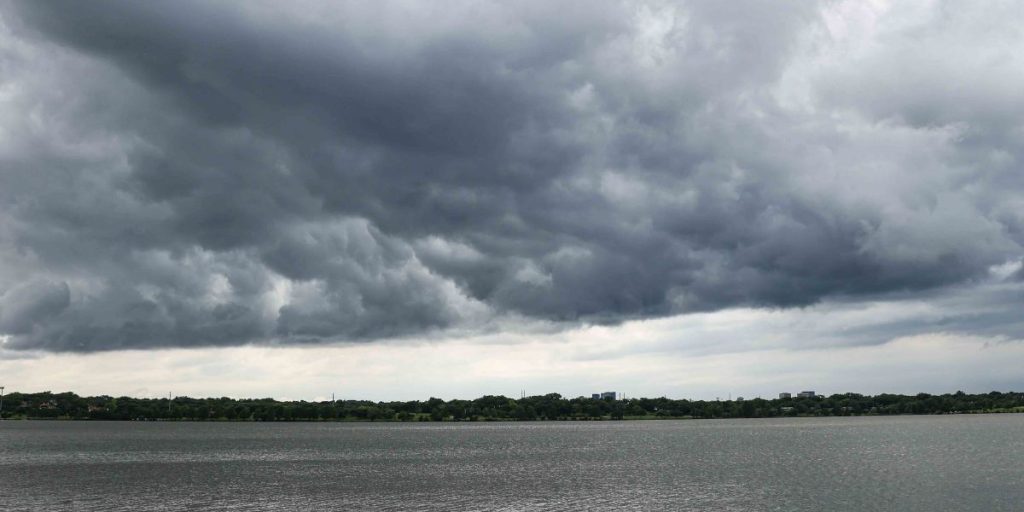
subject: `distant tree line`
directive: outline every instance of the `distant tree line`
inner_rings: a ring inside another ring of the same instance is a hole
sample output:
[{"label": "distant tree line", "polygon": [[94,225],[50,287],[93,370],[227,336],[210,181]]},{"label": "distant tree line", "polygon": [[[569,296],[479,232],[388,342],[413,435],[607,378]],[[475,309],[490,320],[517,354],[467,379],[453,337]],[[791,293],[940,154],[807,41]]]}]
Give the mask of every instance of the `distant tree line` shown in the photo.
[{"label": "distant tree line", "polygon": [[2,418],[15,419],[166,420],[218,421],[494,421],[757,418],[809,416],[836,416],[1024,412],[1024,392],[969,394],[961,392],[939,395],[924,394],[908,395],[884,394],[873,396],[849,393],[807,398],[763,399],[712,401],[659,398],[633,398],[620,400],[564,397],[556,393],[515,399],[502,396],[486,396],[472,400],[442,400],[377,402],[357,400],[319,401],[278,401],[270,398],[250,399],[177,397],[160,399],[104,396],[82,397],[72,393],[15,393],[4,396]]}]

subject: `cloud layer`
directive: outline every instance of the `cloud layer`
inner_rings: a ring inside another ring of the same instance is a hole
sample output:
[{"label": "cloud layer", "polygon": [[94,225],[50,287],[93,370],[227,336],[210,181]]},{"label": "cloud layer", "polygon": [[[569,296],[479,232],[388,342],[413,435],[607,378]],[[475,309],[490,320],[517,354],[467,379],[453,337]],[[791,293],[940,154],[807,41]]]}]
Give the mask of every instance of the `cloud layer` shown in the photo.
[{"label": "cloud layer", "polygon": [[[556,328],[733,308],[782,308],[899,294],[958,293],[1004,269],[1006,282],[1018,283],[1024,235],[1024,52],[1024,9],[1017,5],[802,3],[781,7],[758,3],[514,3],[486,2],[361,4],[321,2],[174,3],[11,2],[0,8],[0,330],[10,350],[90,351],[131,348],[356,341],[497,329]],[[1019,334],[1017,322],[980,326],[988,335]]]}]

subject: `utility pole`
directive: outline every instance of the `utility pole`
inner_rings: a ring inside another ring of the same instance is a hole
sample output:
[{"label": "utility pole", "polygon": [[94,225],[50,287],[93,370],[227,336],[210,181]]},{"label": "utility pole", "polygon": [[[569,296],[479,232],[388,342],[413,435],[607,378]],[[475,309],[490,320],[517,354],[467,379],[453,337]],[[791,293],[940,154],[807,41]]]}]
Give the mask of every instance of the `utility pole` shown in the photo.
[{"label": "utility pole", "polygon": [[4,386],[0,386],[0,420],[2,420],[3,419],[2,414],[3,402],[4,390]]},{"label": "utility pole", "polygon": [[172,400],[171,396],[171,392],[168,392],[168,414],[170,414],[172,409],[172,404],[171,400]]}]

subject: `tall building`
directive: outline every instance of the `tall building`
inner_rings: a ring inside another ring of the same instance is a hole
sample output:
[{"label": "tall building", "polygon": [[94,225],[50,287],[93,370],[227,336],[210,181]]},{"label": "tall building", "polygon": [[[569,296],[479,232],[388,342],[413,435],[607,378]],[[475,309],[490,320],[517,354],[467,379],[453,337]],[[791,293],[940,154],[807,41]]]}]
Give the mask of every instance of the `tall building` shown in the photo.
[{"label": "tall building", "polygon": [[613,391],[606,391],[600,394],[600,398],[603,399],[609,398],[616,401],[617,393]]},{"label": "tall building", "polygon": [[792,397],[791,393],[787,392],[782,392],[780,393],[779,394],[779,399],[789,399]]},{"label": "tall building", "polygon": [[802,391],[796,396],[803,398],[812,398],[816,396],[814,391]]}]

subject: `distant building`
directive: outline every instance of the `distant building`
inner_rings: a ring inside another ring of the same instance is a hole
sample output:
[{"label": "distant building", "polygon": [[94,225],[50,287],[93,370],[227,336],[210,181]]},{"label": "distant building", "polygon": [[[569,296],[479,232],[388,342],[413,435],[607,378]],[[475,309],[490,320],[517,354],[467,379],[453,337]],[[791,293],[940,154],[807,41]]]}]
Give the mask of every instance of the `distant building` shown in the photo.
[{"label": "distant building", "polygon": [[601,393],[593,393],[591,397],[592,399],[597,400],[601,399]]},{"label": "distant building", "polygon": [[779,393],[779,399],[789,399],[792,397],[791,393],[787,392],[781,392],[783,393]]},{"label": "distant building", "polygon": [[815,395],[815,391],[801,391],[797,396],[801,398],[813,398],[817,395]]},{"label": "distant building", "polygon": [[742,402],[744,401],[744,397],[740,396],[739,395],[736,399],[737,402]]}]

